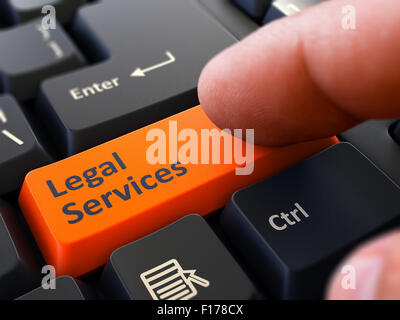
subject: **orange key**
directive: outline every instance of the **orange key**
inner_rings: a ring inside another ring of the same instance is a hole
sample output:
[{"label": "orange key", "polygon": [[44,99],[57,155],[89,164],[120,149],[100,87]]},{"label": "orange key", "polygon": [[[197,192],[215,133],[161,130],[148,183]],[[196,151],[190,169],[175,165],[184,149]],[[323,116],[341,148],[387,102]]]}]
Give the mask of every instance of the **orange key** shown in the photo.
[{"label": "orange key", "polygon": [[[19,198],[19,203],[32,232],[48,264],[55,266],[57,275],[69,275],[78,277],[104,264],[113,250],[155,231],[188,214],[197,213],[204,216],[224,206],[234,191],[278,172],[337,142],[337,138],[329,138],[282,148],[269,149],[255,146],[254,151],[254,171],[248,175],[236,175],[237,161],[230,164],[202,164],[186,163],[185,159],[178,163],[170,164],[168,155],[174,155],[176,150],[181,154],[196,155],[200,162],[205,162],[200,154],[207,145],[201,143],[201,129],[217,129],[198,106],[66,159],[32,171],[26,177]],[[176,134],[186,134],[180,130],[189,128],[191,133],[198,134],[198,149],[187,149],[189,141],[195,141],[193,137],[184,141],[178,141]],[[166,164],[150,164],[146,155],[162,156],[167,153]],[[214,146],[210,138],[208,152],[217,151],[224,155],[224,149],[229,143]],[[152,132],[161,133],[160,128],[165,134],[165,142],[159,134],[153,141],[146,141],[146,137]],[[245,155],[246,143],[234,138],[243,149]],[[229,159],[228,152],[225,159]],[[212,159],[209,153],[210,163]]]}]

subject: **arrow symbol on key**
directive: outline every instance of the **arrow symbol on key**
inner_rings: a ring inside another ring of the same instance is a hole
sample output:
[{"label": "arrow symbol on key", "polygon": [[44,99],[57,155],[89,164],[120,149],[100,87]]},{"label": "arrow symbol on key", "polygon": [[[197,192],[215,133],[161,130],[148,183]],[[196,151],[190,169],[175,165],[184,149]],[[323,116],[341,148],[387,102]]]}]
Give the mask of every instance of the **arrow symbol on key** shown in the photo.
[{"label": "arrow symbol on key", "polygon": [[0,120],[2,123],[6,123],[7,122],[7,118],[6,118],[5,114],[1,108],[0,111]]},{"label": "arrow symbol on key", "polygon": [[[24,144],[24,142],[7,130],[2,130],[1,133],[2,134],[17,144],[20,145]],[[7,123],[7,118],[3,110],[1,108],[0,111],[0,121],[3,123]]]},{"label": "arrow symbol on key", "polygon": [[14,142],[18,145],[23,145],[24,143],[24,142],[7,130],[2,130],[1,133],[8,138]]},{"label": "arrow symbol on key", "polygon": [[130,77],[145,77],[147,72],[157,69],[172,63],[176,61],[175,57],[174,57],[170,51],[166,51],[165,53],[169,59],[166,61],[153,66],[149,67],[145,69],[138,68],[134,70],[135,71],[131,73]]}]

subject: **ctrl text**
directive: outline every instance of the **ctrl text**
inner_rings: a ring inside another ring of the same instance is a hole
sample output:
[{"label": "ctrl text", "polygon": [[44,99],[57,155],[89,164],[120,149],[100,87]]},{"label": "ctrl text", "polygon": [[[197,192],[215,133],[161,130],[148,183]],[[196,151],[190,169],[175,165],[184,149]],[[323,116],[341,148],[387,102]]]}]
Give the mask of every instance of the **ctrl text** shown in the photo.
[{"label": "ctrl text", "polygon": [[282,231],[288,228],[288,226],[292,226],[297,224],[310,217],[310,216],[305,210],[299,203],[294,203],[295,209],[291,211],[288,213],[282,212],[279,214],[275,214],[269,217],[268,221],[270,226],[274,229],[278,231]]}]

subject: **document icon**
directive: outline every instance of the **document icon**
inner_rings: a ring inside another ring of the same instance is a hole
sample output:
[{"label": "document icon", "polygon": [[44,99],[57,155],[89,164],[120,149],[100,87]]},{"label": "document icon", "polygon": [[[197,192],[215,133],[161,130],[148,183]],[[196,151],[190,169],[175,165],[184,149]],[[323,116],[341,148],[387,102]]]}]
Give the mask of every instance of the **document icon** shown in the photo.
[{"label": "document icon", "polygon": [[203,287],[208,287],[210,283],[207,280],[195,275],[196,270],[183,270],[181,266],[176,259],[172,259],[147,271],[143,272],[140,277],[154,301],[155,300],[188,300],[196,296],[198,292],[195,287],[194,283]]}]

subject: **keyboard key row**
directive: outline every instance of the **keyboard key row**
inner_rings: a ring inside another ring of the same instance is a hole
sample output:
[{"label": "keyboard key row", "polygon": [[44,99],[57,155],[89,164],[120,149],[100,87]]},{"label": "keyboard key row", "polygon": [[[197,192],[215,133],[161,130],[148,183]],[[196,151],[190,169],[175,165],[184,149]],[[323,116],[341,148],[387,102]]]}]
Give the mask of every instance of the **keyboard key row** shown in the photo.
[{"label": "keyboard key row", "polygon": [[[400,213],[396,206],[400,193],[400,189],[364,156],[348,143],[339,143],[304,161],[256,184],[236,192],[220,217],[221,227],[241,259],[247,260],[248,271],[253,272],[265,291],[275,298],[286,299],[321,299],[329,276],[333,269],[348,252],[363,240],[400,223]],[[114,251],[111,255],[101,279],[101,288],[108,298],[125,299],[181,300],[196,299],[251,299],[262,297],[205,222],[199,215],[190,215],[150,235],[150,228],[143,235],[147,236]],[[96,239],[95,244],[98,249],[114,238],[104,232],[105,240]],[[210,195],[199,196],[191,192],[191,203],[195,203],[197,208],[201,207],[195,199],[210,199]],[[85,256],[85,260],[93,258],[90,254],[93,244],[80,242],[90,251],[78,253]],[[135,225],[126,228],[132,233],[144,226],[137,219]],[[156,218],[155,212],[146,211],[147,219]],[[56,272],[65,271],[65,265],[59,265]],[[163,214],[151,222],[158,225]],[[42,224],[36,217],[29,223]],[[152,231],[168,223],[166,219]],[[63,263],[67,263],[62,255],[56,255]],[[66,251],[65,243],[71,239],[64,238],[62,245]],[[69,229],[75,238],[77,234],[76,230]],[[172,217],[171,221],[179,218],[179,214]],[[189,209],[194,209],[184,200]],[[70,256],[71,261],[79,256]],[[177,211],[176,206],[169,209]],[[36,194],[35,199],[41,200]]]},{"label": "keyboard key row", "polygon": [[[321,140],[279,149],[254,148],[254,160],[249,161],[250,166],[254,165],[254,172],[249,175],[236,175],[236,164],[183,164],[175,161],[164,164],[152,164],[147,156],[148,148],[153,144],[145,140],[149,133],[163,132],[165,144],[161,142],[162,146],[176,145],[178,150],[186,144],[178,140],[170,126],[176,126],[177,130],[190,128],[191,134],[200,137],[202,130],[212,130],[222,133],[207,117],[199,106],[64,160],[30,172],[26,178],[19,197],[19,204],[42,252],[47,262],[55,266],[59,274],[67,274],[75,277],[86,273],[104,264],[111,252],[122,245],[155,231],[183,216],[194,212],[204,216],[224,206],[233,192],[241,188],[286,168],[307,157],[337,142],[335,138]],[[214,145],[214,153],[224,154],[222,146]],[[242,141],[235,138],[237,144],[247,151],[246,146]],[[201,155],[201,146],[195,146],[196,150],[195,154]]]},{"label": "keyboard key row", "polygon": [[[400,211],[395,209],[400,189],[394,184],[362,154],[349,144],[340,143],[282,172],[235,193],[220,218],[221,227],[241,259],[245,260],[249,271],[256,276],[256,280],[271,297],[283,299],[316,299],[322,297],[329,276],[333,269],[348,252],[363,240],[400,223]],[[173,224],[133,242],[114,251],[111,255],[100,280],[101,291],[110,299],[121,299],[185,300],[192,299],[253,299],[262,297],[226,249],[199,215],[188,215]],[[48,295],[39,288],[24,298],[51,299],[57,297],[61,299],[69,294],[77,299],[88,297],[72,279],[68,279],[70,289],[63,288],[57,293]],[[386,209],[382,211],[383,202]]]},{"label": "keyboard key row", "polygon": [[400,210],[398,204],[400,189],[364,156],[348,143],[340,143],[278,174],[259,183],[235,193],[221,217],[222,226],[236,248],[249,263],[249,266],[269,293],[276,298],[295,299],[317,299],[323,296],[324,289],[330,274],[346,253],[361,241],[389,228],[397,226],[400,221]]},{"label": "keyboard key row", "polygon": [[214,55],[235,42],[235,39],[222,28],[208,15],[191,1],[171,0],[167,1],[151,0],[142,1],[116,0],[99,2],[82,8],[78,13],[72,28],[74,36],[85,51],[91,51],[95,60],[108,59],[99,64],[45,81],[42,86],[42,93],[37,110],[62,147],[62,153],[69,156],[184,110],[184,109],[198,104],[197,91],[197,81],[203,67]]}]

